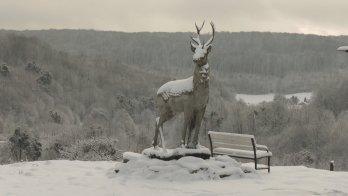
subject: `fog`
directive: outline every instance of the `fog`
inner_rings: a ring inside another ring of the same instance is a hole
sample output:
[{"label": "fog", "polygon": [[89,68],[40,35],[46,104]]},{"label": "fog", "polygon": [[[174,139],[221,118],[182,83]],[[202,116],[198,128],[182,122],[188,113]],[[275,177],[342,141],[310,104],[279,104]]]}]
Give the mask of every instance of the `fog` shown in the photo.
[{"label": "fog", "polygon": [[2,0],[0,4],[0,28],[21,30],[28,29],[51,29],[49,28],[61,29],[65,28],[72,29],[89,29],[134,32],[148,31],[177,32],[185,32],[194,30],[193,22],[200,22],[204,20],[216,22],[217,31],[230,31],[234,32],[243,31],[257,31],[286,32],[310,34],[331,35],[348,34],[348,27],[343,14],[347,12],[348,2],[343,0],[320,1],[308,0],[303,1],[299,0],[288,1],[270,0],[236,0],[232,1],[228,0],[215,1],[203,0],[199,1],[195,0],[178,0],[174,1],[164,0],[160,1],[152,0],[137,1],[135,0],[102,0],[98,1],[86,0],[78,0],[70,1],[66,0],[56,1],[34,0],[18,1]]}]

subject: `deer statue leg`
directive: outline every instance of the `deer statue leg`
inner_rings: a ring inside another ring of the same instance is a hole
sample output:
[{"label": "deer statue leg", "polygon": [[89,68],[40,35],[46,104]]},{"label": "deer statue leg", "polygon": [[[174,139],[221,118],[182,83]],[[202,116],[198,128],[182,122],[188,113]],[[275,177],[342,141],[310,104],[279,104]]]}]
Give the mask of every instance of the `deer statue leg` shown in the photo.
[{"label": "deer statue leg", "polygon": [[186,117],[184,121],[184,126],[182,131],[181,146],[181,147],[185,147],[186,137],[187,130],[188,126],[188,121],[187,123]]},{"label": "deer statue leg", "polygon": [[165,144],[165,140],[163,134],[163,125],[160,127],[159,128],[161,139],[161,145],[163,149],[164,152],[167,152]]},{"label": "deer statue leg", "polygon": [[187,141],[188,144],[189,140],[186,140],[186,138],[188,134],[187,128],[188,129],[190,125],[190,119],[192,115],[192,112],[189,110],[185,110],[184,113],[184,126],[182,132],[181,147],[185,147]]},{"label": "deer statue leg", "polygon": [[159,125],[159,121],[160,117],[157,117],[156,120],[155,129],[155,133],[154,138],[152,144],[155,148],[158,144],[157,141],[158,143],[157,139],[158,140],[159,127],[158,123]]},{"label": "deer statue leg", "polygon": [[205,111],[205,106],[203,109],[198,112],[195,120],[195,130],[193,140],[193,146],[194,144],[193,148],[196,148],[198,143],[198,138],[201,124]]},{"label": "deer statue leg", "polygon": [[153,141],[153,145],[155,148],[158,144],[158,136],[160,127],[163,127],[163,123],[170,119],[174,116],[172,112],[170,111],[168,111],[164,113],[161,113],[160,117],[156,118],[156,120],[155,135]]},{"label": "deer statue leg", "polygon": [[195,118],[193,117],[191,117],[190,121],[189,119],[189,124],[188,137],[187,144],[187,148],[194,148],[194,145],[193,147],[191,139],[192,137],[192,132],[195,126]]}]

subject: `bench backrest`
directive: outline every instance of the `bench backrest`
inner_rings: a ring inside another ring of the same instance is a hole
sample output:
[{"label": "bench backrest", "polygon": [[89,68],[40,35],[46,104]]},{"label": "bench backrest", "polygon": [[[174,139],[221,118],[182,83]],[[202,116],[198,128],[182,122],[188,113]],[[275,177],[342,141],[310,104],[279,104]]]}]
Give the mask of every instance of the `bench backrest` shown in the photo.
[{"label": "bench backrest", "polygon": [[249,150],[254,151],[255,147],[255,139],[253,135],[232,133],[220,132],[209,131],[208,133],[212,149],[220,147],[224,148],[228,148],[244,150]]}]

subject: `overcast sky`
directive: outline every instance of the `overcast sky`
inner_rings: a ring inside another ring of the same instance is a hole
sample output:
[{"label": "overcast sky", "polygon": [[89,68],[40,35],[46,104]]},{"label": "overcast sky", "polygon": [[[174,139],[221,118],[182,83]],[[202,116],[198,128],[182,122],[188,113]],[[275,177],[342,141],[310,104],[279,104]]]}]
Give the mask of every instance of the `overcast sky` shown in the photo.
[{"label": "overcast sky", "polygon": [[194,22],[209,21],[214,21],[218,31],[260,31],[283,32],[291,32],[311,34],[332,35],[348,34],[348,0],[0,0],[0,29],[14,29],[18,30],[29,29],[47,29],[51,28],[60,29],[64,28],[75,29],[89,29],[133,32],[146,31],[162,31],[166,32],[189,31],[194,31]]}]

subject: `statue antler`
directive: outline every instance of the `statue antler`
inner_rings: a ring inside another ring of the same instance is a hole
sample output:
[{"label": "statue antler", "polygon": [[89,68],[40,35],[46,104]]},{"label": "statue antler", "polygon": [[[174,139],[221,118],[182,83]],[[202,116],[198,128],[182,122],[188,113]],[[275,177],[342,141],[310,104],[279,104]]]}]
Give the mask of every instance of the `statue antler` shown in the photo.
[{"label": "statue antler", "polygon": [[205,45],[206,46],[210,45],[213,41],[214,40],[215,32],[215,26],[213,22],[209,23],[211,24],[212,30],[212,36],[207,42]]},{"label": "statue antler", "polygon": [[201,31],[204,25],[205,21],[206,20],[204,20],[200,28],[198,27],[196,23],[195,22],[196,31],[197,29],[197,34],[200,35],[200,31]]},{"label": "statue antler", "polygon": [[198,27],[196,23],[195,24],[196,29],[197,33],[198,34],[196,38],[194,38],[191,36],[192,41],[194,41],[194,44],[191,43],[192,46],[196,48],[198,46],[203,46],[204,44],[205,43],[201,44],[200,37],[200,32],[202,29],[204,25],[205,21],[204,20],[200,28]]}]

